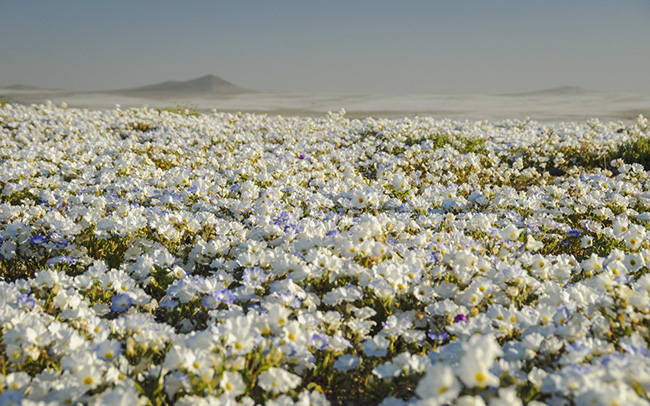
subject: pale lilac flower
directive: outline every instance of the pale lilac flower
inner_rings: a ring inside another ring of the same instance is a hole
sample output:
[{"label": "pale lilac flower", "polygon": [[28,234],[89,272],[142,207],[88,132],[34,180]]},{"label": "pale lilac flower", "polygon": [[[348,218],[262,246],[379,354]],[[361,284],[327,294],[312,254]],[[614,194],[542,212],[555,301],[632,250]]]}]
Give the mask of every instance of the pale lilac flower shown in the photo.
[{"label": "pale lilac flower", "polygon": [[111,310],[117,312],[122,312],[126,310],[130,307],[133,302],[132,298],[126,294],[122,294],[120,295],[113,296],[111,304]]}]

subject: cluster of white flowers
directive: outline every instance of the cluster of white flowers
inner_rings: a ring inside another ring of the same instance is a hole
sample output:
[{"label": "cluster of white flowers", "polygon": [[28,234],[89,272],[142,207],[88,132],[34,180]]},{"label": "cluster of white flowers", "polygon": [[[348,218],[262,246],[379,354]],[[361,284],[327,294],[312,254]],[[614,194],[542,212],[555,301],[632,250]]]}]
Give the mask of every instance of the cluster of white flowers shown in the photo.
[{"label": "cluster of white flowers", "polygon": [[544,125],[533,121],[461,122],[423,118],[349,120],[343,112],[312,119],[212,112],[196,116],[146,109],[99,111],[8,104],[0,108],[0,404],[215,404],[322,405],[349,402],[392,405],[650,405],[650,177],[642,165],[617,159],[603,163],[617,148],[650,137],[647,120],[640,116],[636,124],[588,122]]}]

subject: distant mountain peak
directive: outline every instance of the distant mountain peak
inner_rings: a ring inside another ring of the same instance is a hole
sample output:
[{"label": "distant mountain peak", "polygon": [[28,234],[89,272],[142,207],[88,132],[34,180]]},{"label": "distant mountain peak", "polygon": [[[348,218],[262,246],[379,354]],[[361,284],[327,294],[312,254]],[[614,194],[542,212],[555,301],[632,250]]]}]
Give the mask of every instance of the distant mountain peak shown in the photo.
[{"label": "distant mountain peak", "polygon": [[215,96],[232,94],[248,92],[248,90],[235,85],[213,74],[208,74],[197,78],[184,81],[166,81],[151,85],[127,89],[117,90],[109,93],[129,94],[133,96],[170,98],[171,97],[196,97]]},{"label": "distant mountain peak", "polygon": [[218,76],[212,74],[208,74],[195,79],[190,80],[180,83],[187,87],[195,87],[199,89],[210,90],[219,90],[225,88],[238,88],[237,86],[223,79]]},{"label": "distant mountain peak", "polygon": [[538,90],[539,93],[552,93],[565,94],[586,93],[594,92],[593,91],[580,86],[560,86],[558,87]]},{"label": "distant mountain peak", "polygon": [[35,86],[23,84],[14,84],[16,85],[4,86],[0,86],[1,88],[11,90],[33,91],[58,91],[62,89],[57,89],[43,88]]},{"label": "distant mountain peak", "polygon": [[558,87],[542,89],[520,94],[525,95],[556,95],[560,96],[581,95],[600,93],[597,91],[591,90],[580,86],[560,86]]},{"label": "distant mountain peak", "polygon": [[217,81],[222,82],[227,82],[218,76],[213,74],[206,74],[206,75],[199,77],[193,80]]}]

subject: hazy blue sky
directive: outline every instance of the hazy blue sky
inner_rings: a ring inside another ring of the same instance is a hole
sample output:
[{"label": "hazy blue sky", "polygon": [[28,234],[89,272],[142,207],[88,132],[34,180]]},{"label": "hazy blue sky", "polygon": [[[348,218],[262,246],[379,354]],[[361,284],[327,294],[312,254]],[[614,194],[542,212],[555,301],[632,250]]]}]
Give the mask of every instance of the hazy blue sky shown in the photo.
[{"label": "hazy blue sky", "polygon": [[113,0],[46,1],[0,0],[0,86],[20,83],[77,90],[124,88],[173,79],[184,80],[211,73],[250,89],[307,92],[403,94],[418,93],[506,93],[570,85],[599,90],[650,93],[650,0],[506,0],[310,1],[306,0],[214,1]]}]

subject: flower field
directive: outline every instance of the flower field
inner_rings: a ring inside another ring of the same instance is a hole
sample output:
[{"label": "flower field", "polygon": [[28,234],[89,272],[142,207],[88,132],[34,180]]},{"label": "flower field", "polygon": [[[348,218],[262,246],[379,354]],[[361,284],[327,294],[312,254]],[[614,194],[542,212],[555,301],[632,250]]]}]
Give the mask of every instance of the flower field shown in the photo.
[{"label": "flower field", "polygon": [[650,405],[650,176],[650,131],[645,117],[632,124],[598,122],[543,124],[534,121],[460,122],[422,118],[351,120],[343,112],[311,118],[143,109],[92,111],[45,105],[4,105],[0,109],[0,404],[195,405],[538,405]]}]

